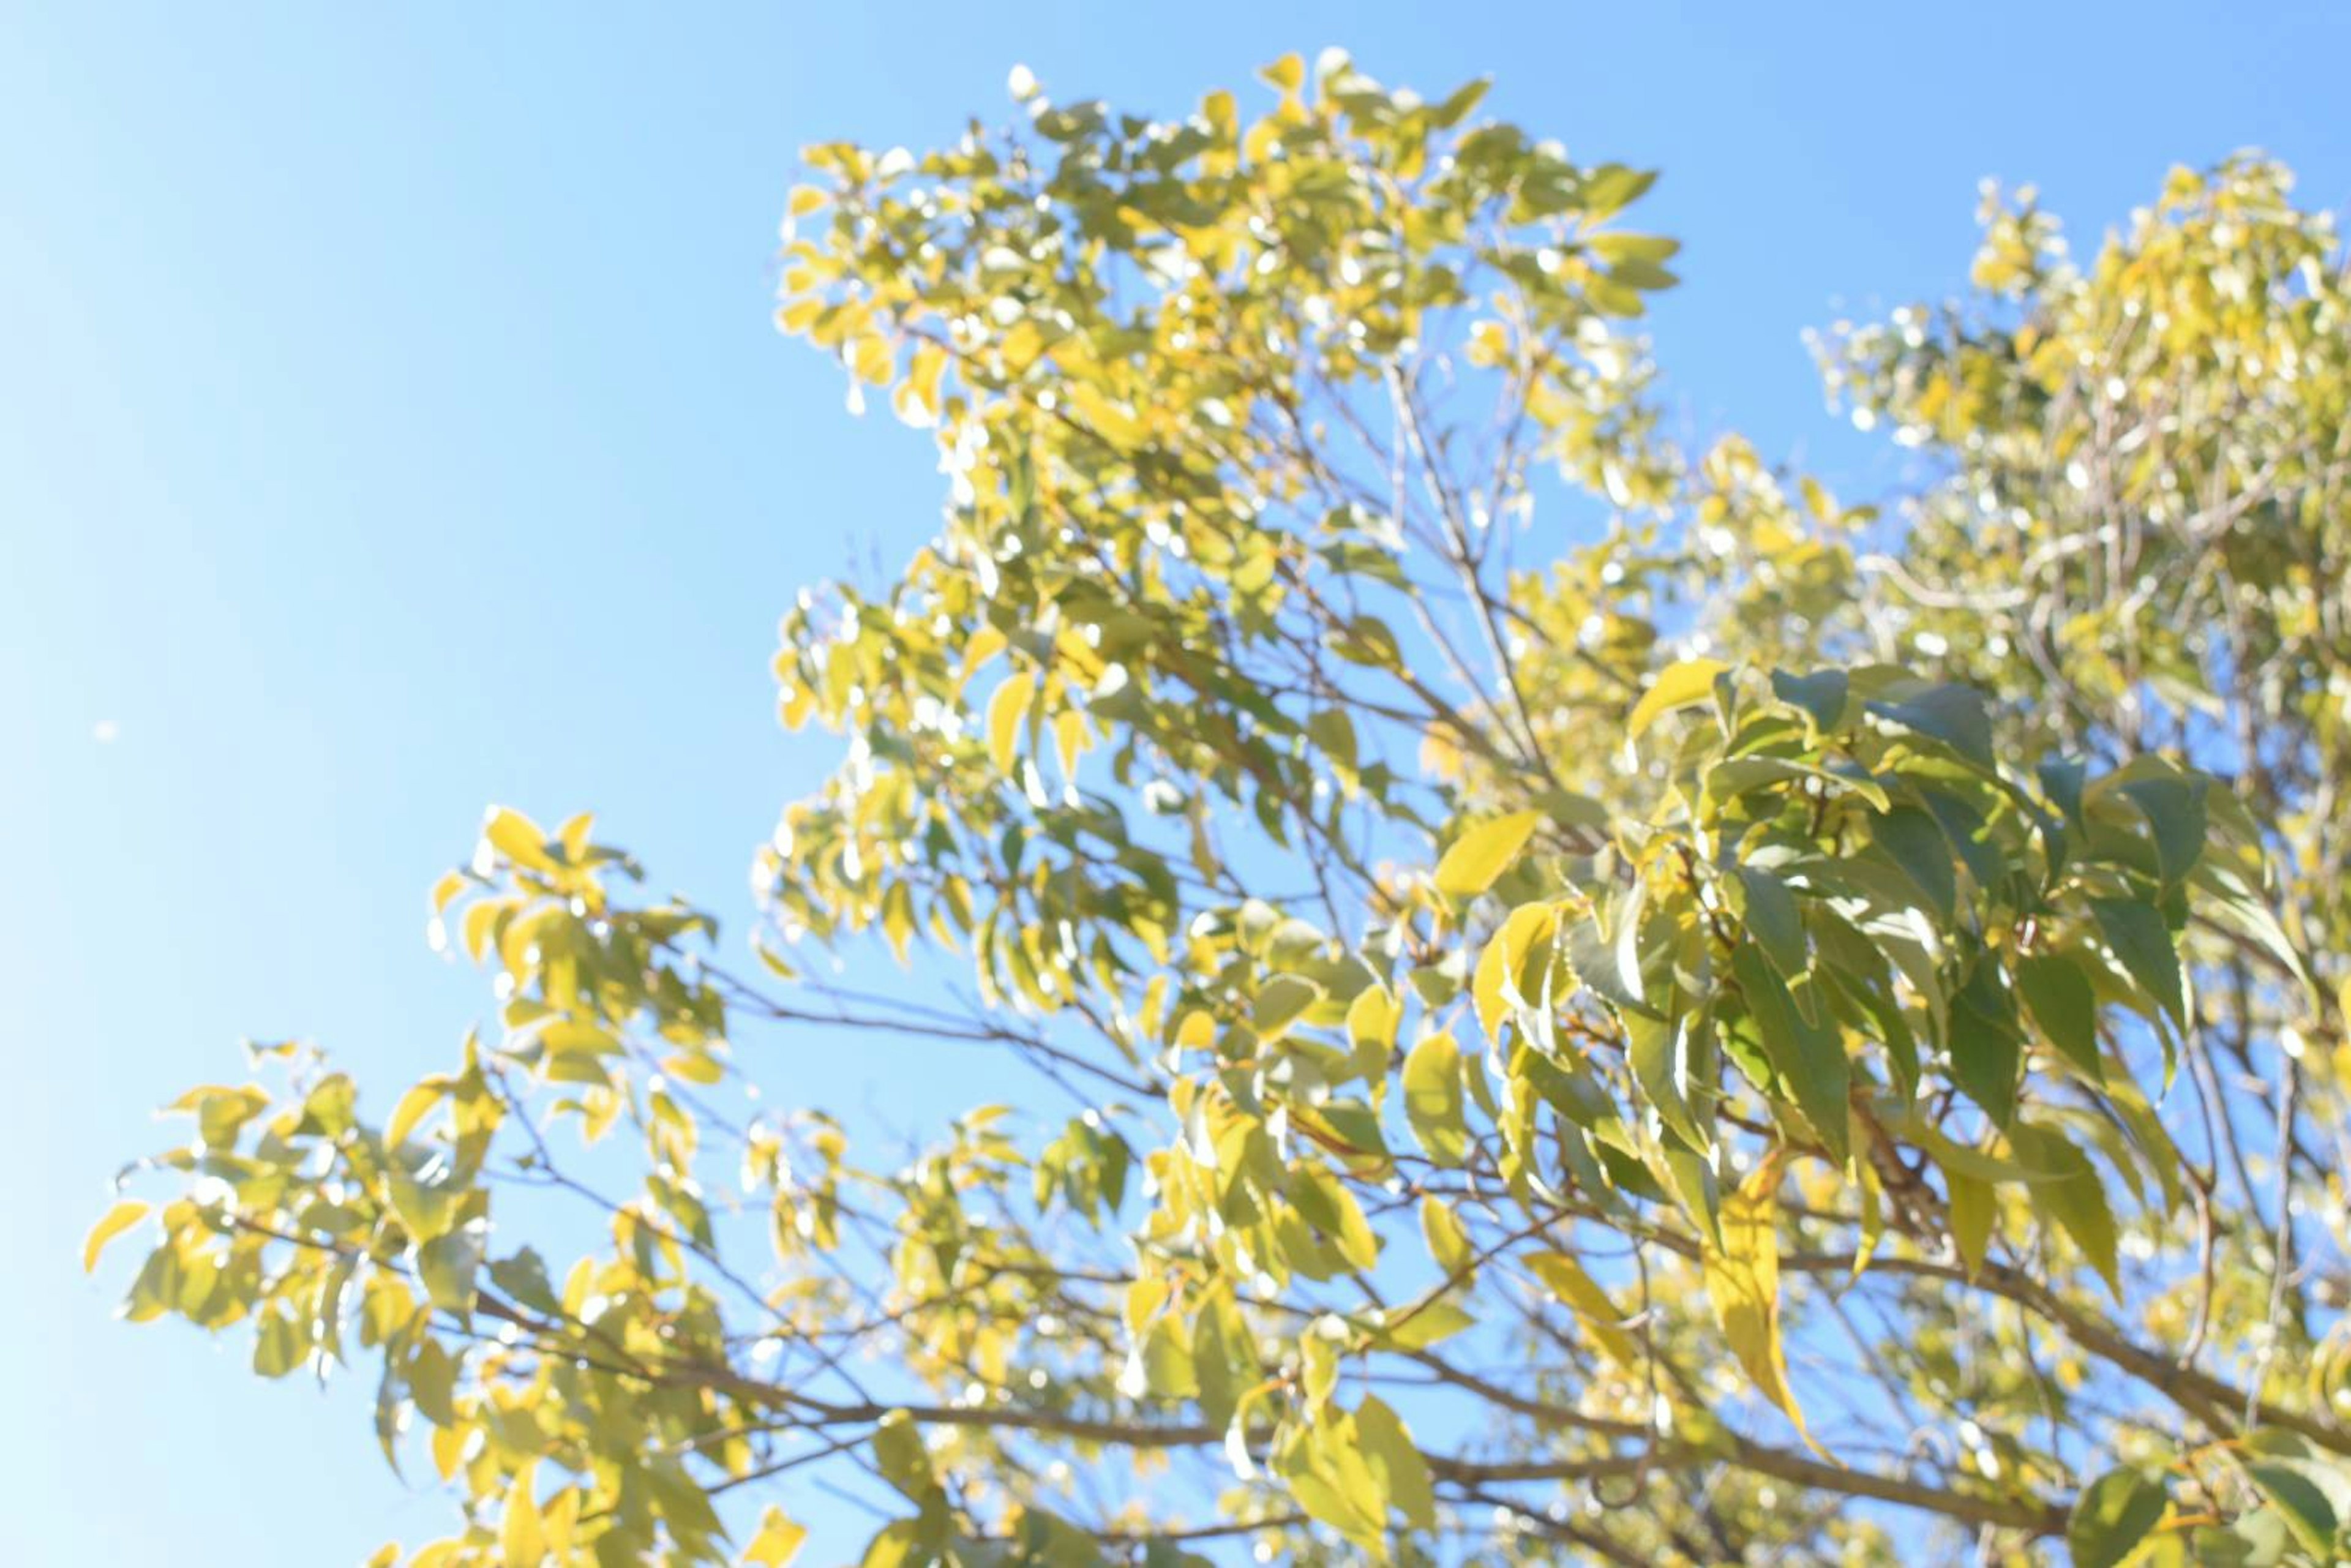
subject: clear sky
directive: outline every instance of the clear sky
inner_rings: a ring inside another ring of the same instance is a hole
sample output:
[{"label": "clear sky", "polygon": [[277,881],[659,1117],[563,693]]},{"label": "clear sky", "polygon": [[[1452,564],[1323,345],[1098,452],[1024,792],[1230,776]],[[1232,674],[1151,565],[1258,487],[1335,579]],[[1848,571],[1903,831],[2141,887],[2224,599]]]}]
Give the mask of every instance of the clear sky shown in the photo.
[{"label": "clear sky", "polygon": [[[2155,192],[2165,166],[2258,143],[2290,160],[2313,203],[2351,199],[2351,124],[2340,99],[2351,13],[2317,0],[2245,5],[524,5],[0,4],[0,868],[9,1120],[0,1166],[15,1199],[0,1278],[0,1560],[34,1566],[157,1563],[317,1568],[438,1531],[447,1505],[385,1472],[357,1397],[251,1378],[244,1343],[111,1322],[126,1260],[84,1281],[74,1254],[117,1164],[163,1141],[150,1109],[192,1082],[242,1076],[241,1036],[317,1038],[383,1093],[444,1064],[486,989],[424,950],[425,887],[467,850],[486,800],[550,818],[593,807],[606,834],[744,930],[748,850],[831,756],[775,727],[767,667],[777,613],[808,579],[907,554],[936,517],[927,438],[843,410],[841,376],[768,327],[776,227],[801,143],[841,137],[916,146],[956,135],[967,111],[1006,116],[1005,71],[1025,61],[1052,92],[1175,113],[1280,53],[1344,43],[1373,75],[1430,91],[1493,72],[1492,108],[1587,156],[1663,167],[1648,225],[1685,237],[1684,286],[1656,314],[1660,354],[1695,430],[1738,425],[1865,494],[1884,460],[1825,417],[1797,334],[1842,312],[1946,293],[1963,278],[1979,176],[2036,180],[2079,232],[2096,232]],[[902,1061],[880,1046],[847,1056],[802,1043],[768,1088],[856,1112]],[[986,1091],[926,1069],[941,1095]]]}]

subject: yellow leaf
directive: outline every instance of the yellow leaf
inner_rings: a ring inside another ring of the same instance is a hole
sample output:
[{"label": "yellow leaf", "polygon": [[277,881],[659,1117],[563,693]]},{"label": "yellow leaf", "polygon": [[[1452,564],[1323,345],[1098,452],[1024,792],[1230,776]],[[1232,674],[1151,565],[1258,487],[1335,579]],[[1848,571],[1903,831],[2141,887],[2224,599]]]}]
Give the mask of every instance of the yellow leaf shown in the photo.
[{"label": "yellow leaf", "polygon": [[1541,997],[1520,997],[1517,985],[1528,954],[1551,938],[1558,922],[1556,906],[1541,902],[1522,905],[1512,912],[1485,947],[1474,972],[1472,988],[1475,1008],[1481,1028],[1489,1040],[1499,1040],[1499,1030],[1515,1002],[1541,1003]]},{"label": "yellow leaf", "polygon": [[788,210],[790,216],[797,218],[821,209],[830,202],[830,196],[826,192],[812,186],[803,184],[793,187],[789,196]]},{"label": "yellow leaf", "polygon": [[1424,1239],[1433,1260],[1448,1277],[1465,1274],[1474,1262],[1476,1254],[1450,1203],[1432,1193],[1424,1197],[1420,1206],[1419,1219]]},{"label": "yellow leaf", "polygon": [[1033,699],[1033,683],[1024,675],[1017,673],[1003,683],[990,699],[986,717],[990,756],[998,772],[1010,775],[1015,759],[1019,728]]},{"label": "yellow leaf", "polygon": [[569,1487],[556,1494],[541,1512],[547,1550],[559,1563],[565,1562],[573,1549],[579,1516],[583,1504],[583,1493],[579,1487]]},{"label": "yellow leaf", "polygon": [[945,350],[933,343],[923,342],[914,349],[907,373],[893,399],[893,408],[903,421],[919,428],[935,424],[941,411],[941,384],[947,361]]},{"label": "yellow leaf", "polygon": [[1187,1011],[1180,1018],[1170,1042],[1180,1050],[1205,1050],[1214,1044],[1217,1031],[1215,1015],[1205,1009],[1196,1009]]},{"label": "yellow leaf", "polygon": [[1492,884],[1523,849],[1543,813],[1526,810],[1474,827],[1457,840],[1440,859],[1435,873],[1436,886],[1446,895],[1456,898],[1475,896]]},{"label": "yellow leaf", "polygon": [[542,1516],[532,1488],[536,1466],[526,1466],[515,1478],[509,1489],[498,1537],[504,1568],[537,1568],[545,1556],[545,1540]]},{"label": "yellow leaf", "polygon": [[1382,1082],[1395,1045],[1401,1010],[1383,987],[1375,983],[1365,987],[1350,1004],[1344,1024],[1352,1048],[1351,1067],[1355,1073],[1375,1083]]},{"label": "yellow leaf", "polygon": [[1510,346],[1508,331],[1499,321],[1483,320],[1473,326],[1466,356],[1472,365],[1489,369],[1504,363],[1510,359]]},{"label": "yellow leaf", "polygon": [[624,1049],[620,1040],[609,1029],[583,1019],[560,1018],[548,1022],[538,1031],[538,1039],[551,1053],[583,1052],[592,1054],[617,1054]]},{"label": "yellow leaf", "polygon": [[761,1568],[783,1568],[793,1561],[802,1547],[808,1533],[805,1527],[790,1520],[777,1506],[769,1505],[764,1512],[759,1531],[746,1550],[742,1563]]},{"label": "yellow leaf", "polygon": [[397,1104],[384,1132],[383,1142],[388,1148],[397,1148],[446,1092],[446,1079],[437,1074],[419,1082],[407,1091]]},{"label": "yellow leaf", "polygon": [[1074,780],[1081,758],[1091,746],[1091,737],[1086,728],[1083,715],[1075,708],[1065,708],[1055,717],[1053,732],[1057,751],[1065,777]]},{"label": "yellow leaf", "polygon": [[1710,694],[1715,677],[1729,667],[1719,660],[1701,658],[1676,663],[1661,672],[1631,713],[1627,722],[1627,738],[1637,739],[1658,717],[1669,711],[1704,699]]},{"label": "yellow leaf", "polygon": [[1418,1143],[1437,1163],[1446,1166],[1460,1166],[1468,1149],[1459,1047],[1449,1033],[1441,1030],[1424,1037],[1407,1056],[1401,1076],[1408,1121]]},{"label": "yellow leaf", "polygon": [[437,880],[433,888],[431,898],[432,905],[435,914],[443,913],[465,888],[467,879],[462,872],[452,870]]},{"label": "yellow leaf", "polygon": [[796,299],[779,308],[775,315],[778,329],[789,335],[797,335],[807,331],[822,313],[826,303],[820,296],[807,296]]},{"label": "yellow leaf", "polygon": [[[1885,1224],[1882,1180],[1871,1160],[1865,1155],[1855,1162],[1860,1179],[1860,1232],[1853,1264],[1852,1281],[1859,1281],[1883,1236]],[[1859,1128],[1860,1117],[1855,1116],[1856,1130],[1853,1141],[1857,1149],[1865,1147],[1867,1134]]]},{"label": "yellow leaf", "polygon": [[1708,1252],[1703,1263],[1708,1296],[1729,1346],[1761,1393],[1785,1413],[1809,1445],[1813,1442],[1788,1382],[1781,1333],[1778,1243],[1776,1231],[1778,1169],[1776,1158],[1765,1161],[1722,1205],[1720,1218],[1721,1248]]},{"label": "yellow leaf", "polygon": [[1231,92],[1219,89],[1208,93],[1202,100],[1202,115],[1207,120],[1214,133],[1221,140],[1229,141],[1235,136],[1238,122],[1237,101]]},{"label": "yellow leaf", "polygon": [[1949,1217],[1954,1246],[1970,1278],[1973,1280],[1983,1265],[1997,1222],[1998,1202],[1991,1183],[1947,1170],[1944,1175],[1949,1192]]},{"label": "yellow leaf", "polygon": [[1639,1363],[1639,1349],[1632,1335],[1623,1327],[1624,1316],[1602,1287],[1591,1278],[1575,1259],[1565,1253],[1546,1253],[1531,1256],[1527,1262],[1553,1295],[1571,1309],[1600,1348],[1620,1365],[1631,1370]]},{"label": "yellow leaf", "polygon": [[102,1250],[110,1241],[144,1217],[150,1210],[150,1204],[138,1200],[126,1199],[119,1202],[90,1229],[85,1241],[82,1257],[86,1273],[94,1270]]},{"label": "yellow leaf", "polygon": [[1132,452],[1142,446],[1148,437],[1145,425],[1128,404],[1108,397],[1090,383],[1073,381],[1066,385],[1067,398],[1072,412],[1092,431],[1121,452]]},{"label": "yellow leaf", "polygon": [[964,656],[956,682],[958,694],[979,669],[1008,645],[1008,638],[994,626],[983,624],[973,631],[966,640]]},{"label": "yellow leaf", "polygon": [[680,1052],[662,1058],[662,1068],[673,1076],[704,1086],[714,1086],[723,1082],[725,1075],[723,1063],[708,1054]]},{"label": "yellow leaf", "polygon": [[492,807],[486,816],[484,837],[495,851],[517,865],[540,870],[552,869],[553,863],[545,848],[546,835],[538,824],[520,812],[503,807]]},{"label": "yellow leaf", "polygon": [[851,350],[851,366],[856,376],[862,381],[876,385],[886,384],[892,378],[894,359],[889,341],[880,333],[866,333],[857,338]]}]

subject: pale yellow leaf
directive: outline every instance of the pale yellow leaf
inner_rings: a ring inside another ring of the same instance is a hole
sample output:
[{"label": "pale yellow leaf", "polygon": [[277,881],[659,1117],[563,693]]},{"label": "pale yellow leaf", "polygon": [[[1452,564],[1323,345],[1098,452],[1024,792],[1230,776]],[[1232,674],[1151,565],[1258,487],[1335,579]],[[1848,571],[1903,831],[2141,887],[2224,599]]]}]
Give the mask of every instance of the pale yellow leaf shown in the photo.
[{"label": "pale yellow leaf", "polygon": [[1729,667],[1719,660],[1702,658],[1676,663],[1660,672],[1627,719],[1627,737],[1636,739],[1663,714],[1704,699],[1711,693],[1715,677]]},{"label": "pale yellow leaf", "polygon": [[398,1103],[383,1134],[385,1147],[396,1149],[447,1091],[446,1078],[435,1075],[421,1082],[408,1090]]},{"label": "pale yellow leaf", "polygon": [[1518,1002],[1539,1003],[1541,998],[1520,996],[1518,982],[1527,956],[1539,946],[1550,941],[1557,926],[1557,909],[1552,904],[1540,902],[1517,907],[1488,943],[1474,971],[1472,988],[1474,1006],[1483,1031],[1489,1040],[1499,1040],[1500,1025]]},{"label": "pale yellow leaf", "polygon": [[118,1202],[93,1226],[85,1241],[82,1257],[86,1273],[94,1270],[100,1255],[109,1242],[143,1218],[150,1210],[150,1205],[141,1200],[126,1199]]},{"label": "pale yellow leaf", "polygon": [[889,340],[882,334],[868,332],[857,338],[850,350],[850,363],[854,373],[862,381],[877,385],[886,384],[893,377],[894,358]]},{"label": "pale yellow leaf", "polygon": [[552,870],[553,862],[546,851],[546,835],[538,824],[523,814],[509,808],[491,807],[485,819],[484,836],[495,851],[514,864],[538,870]]},{"label": "pale yellow leaf", "polygon": [[1639,1351],[1634,1337],[1623,1327],[1624,1316],[1604,1291],[1571,1255],[1554,1252],[1533,1255],[1527,1262],[1552,1294],[1573,1312],[1596,1343],[1618,1364],[1631,1370],[1639,1362]]}]

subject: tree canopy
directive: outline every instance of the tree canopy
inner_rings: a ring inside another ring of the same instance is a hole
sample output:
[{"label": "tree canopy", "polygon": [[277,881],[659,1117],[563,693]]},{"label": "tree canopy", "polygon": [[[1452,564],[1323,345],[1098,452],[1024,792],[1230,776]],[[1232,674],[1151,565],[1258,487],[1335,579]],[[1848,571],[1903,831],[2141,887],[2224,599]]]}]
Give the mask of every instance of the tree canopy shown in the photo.
[{"label": "tree canopy", "polygon": [[[496,808],[470,862],[432,890],[436,932],[494,977],[496,1021],[419,1082],[360,1088],[309,1046],[254,1047],[260,1082],[190,1090],[187,1142],[140,1163],[91,1239],[142,1239],[125,1312],[248,1336],[256,1373],[371,1375],[384,1456],[452,1498],[446,1538],[384,1549],[385,1565],[790,1562],[815,1488],[844,1489],[877,1511],[865,1563],[2003,1562],[2331,1563],[2351,1539],[2350,1145],[2351,335],[2339,242],[2259,157],[2174,172],[2127,226],[2078,256],[2030,192],[1989,195],[1970,296],[1821,336],[1831,400],[1912,453],[1902,494],[1855,507],[1735,436],[1678,440],[1637,324],[1677,251],[1635,215],[1652,178],[1479,117],[1480,83],[1428,101],[1331,56],[1271,65],[1256,110],[1223,90],[1172,120],[1051,99],[1017,71],[1018,122],[926,153],[819,146],[789,203],[778,323],[935,443],[946,494],[937,537],[893,580],[801,594],[774,660],[783,722],[841,737],[840,767],[756,852],[762,922],[747,954],[575,816],[553,828]],[[788,1053],[882,1034],[1018,1064],[1018,1086],[904,1150],[790,1097]]]}]

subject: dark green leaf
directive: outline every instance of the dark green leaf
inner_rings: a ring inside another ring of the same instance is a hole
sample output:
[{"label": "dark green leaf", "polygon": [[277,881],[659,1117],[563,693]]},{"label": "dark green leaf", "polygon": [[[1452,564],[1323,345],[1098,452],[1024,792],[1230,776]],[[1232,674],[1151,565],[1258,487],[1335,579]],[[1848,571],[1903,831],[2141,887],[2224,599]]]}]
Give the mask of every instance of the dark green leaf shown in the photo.
[{"label": "dark green leaf", "polygon": [[2183,977],[2171,934],[2162,916],[2151,906],[2132,900],[2093,899],[2092,911],[2109,948],[2133,978],[2179,1030],[2186,1030],[2186,1009]]},{"label": "dark green leaf", "polygon": [[1871,822],[1876,847],[1901,871],[1905,878],[1927,899],[1932,911],[1946,921],[1953,915],[1957,894],[1957,879],[1950,846],[1935,817],[1917,807],[1901,806],[1889,812],[1872,814]]},{"label": "dark green leaf", "polygon": [[1802,973],[1807,962],[1807,948],[1802,918],[1796,903],[1784,883],[1771,872],[1750,864],[1741,864],[1737,871],[1746,894],[1745,920],[1748,931],[1782,974],[1792,977]]},{"label": "dark green leaf", "polygon": [[1805,710],[1823,732],[1834,729],[1844,716],[1848,698],[1849,678],[1844,670],[1831,669],[1800,676],[1775,670],[1771,678],[1774,694],[1782,701]]},{"label": "dark green leaf", "polygon": [[2017,986],[2044,1039],[2096,1082],[2104,1082],[2104,1071],[2099,1051],[2095,996],[2090,982],[2074,961],[2061,954],[2038,954],[2021,960],[2016,970]]},{"label": "dark green leaf", "polygon": [[1789,1084],[1800,1111],[1834,1158],[1842,1165],[1850,1155],[1849,1068],[1839,1030],[1817,988],[1805,982],[1793,988],[1753,943],[1741,943],[1734,955],[1734,973],[1775,1072]]},{"label": "dark green leaf", "polygon": [[1988,957],[1978,962],[1967,984],[1954,996],[1949,1028],[1949,1051],[1952,1079],[1999,1126],[2006,1127],[2013,1117],[2022,1055],[2015,1001],[2003,982],[1998,966]]},{"label": "dark green leaf", "polygon": [[1878,717],[1939,742],[1964,759],[1989,772],[1996,769],[1990,717],[1980,694],[1963,685],[1936,685],[1903,701],[1869,703],[1868,711]]}]

